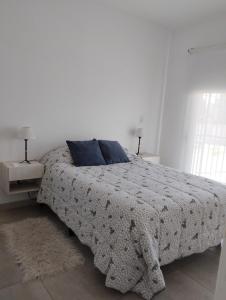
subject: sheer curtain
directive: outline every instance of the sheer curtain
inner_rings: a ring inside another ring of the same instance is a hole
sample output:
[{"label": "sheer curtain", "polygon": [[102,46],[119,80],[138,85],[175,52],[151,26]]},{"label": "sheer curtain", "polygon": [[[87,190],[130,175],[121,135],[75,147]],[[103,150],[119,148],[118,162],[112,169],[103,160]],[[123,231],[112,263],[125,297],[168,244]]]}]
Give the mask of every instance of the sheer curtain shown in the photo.
[{"label": "sheer curtain", "polygon": [[184,131],[184,149],[183,162],[185,170],[199,176],[203,176],[221,182],[226,183],[226,50],[220,50],[218,51],[207,51],[194,54],[189,57],[188,68],[189,75],[187,97],[187,106]]}]

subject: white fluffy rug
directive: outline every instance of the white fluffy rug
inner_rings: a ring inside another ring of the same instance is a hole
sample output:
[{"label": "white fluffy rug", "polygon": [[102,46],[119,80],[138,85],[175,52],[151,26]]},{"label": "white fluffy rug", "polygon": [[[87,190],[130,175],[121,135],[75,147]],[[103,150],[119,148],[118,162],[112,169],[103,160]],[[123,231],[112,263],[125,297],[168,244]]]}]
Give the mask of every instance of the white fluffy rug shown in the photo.
[{"label": "white fluffy rug", "polygon": [[40,218],[32,218],[17,222],[14,223],[1,225],[0,230],[5,237],[8,249],[16,258],[17,263],[20,265],[23,271],[23,281],[27,281],[38,278],[42,278],[48,275],[53,275],[59,272],[69,270],[75,268],[75,267],[84,263],[84,258],[78,249],[76,249],[76,244],[74,238],[69,238],[66,233],[58,228],[59,227],[46,217]]}]

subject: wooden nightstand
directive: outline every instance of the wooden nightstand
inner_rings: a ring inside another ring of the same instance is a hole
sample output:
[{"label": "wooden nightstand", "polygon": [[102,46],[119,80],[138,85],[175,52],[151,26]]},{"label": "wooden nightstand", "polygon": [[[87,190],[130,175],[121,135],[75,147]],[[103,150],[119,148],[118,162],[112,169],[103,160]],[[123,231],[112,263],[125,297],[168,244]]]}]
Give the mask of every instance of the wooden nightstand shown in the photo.
[{"label": "wooden nightstand", "polygon": [[31,161],[30,165],[26,163],[10,162],[2,162],[0,165],[0,182],[2,190],[8,195],[13,195],[23,193],[37,192],[39,190],[40,186],[41,179],[43,175],[44,170],[44,166],[40,163],[36,161]]},{"label": "wooden nightstand", "polygon": [[144,152],[145,153],[140,153],[139,155],[143,160],[148,161],[154,164],[159,164],[160,162],[160,156],[158,155],[153,154]]}]

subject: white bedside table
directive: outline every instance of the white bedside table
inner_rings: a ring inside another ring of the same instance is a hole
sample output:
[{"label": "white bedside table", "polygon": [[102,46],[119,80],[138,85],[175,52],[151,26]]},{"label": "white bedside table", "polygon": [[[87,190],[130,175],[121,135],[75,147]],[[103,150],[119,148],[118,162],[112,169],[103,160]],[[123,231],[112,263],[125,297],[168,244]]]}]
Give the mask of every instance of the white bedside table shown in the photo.
[{"label": "white bedside table", "polygon": [[139,158],[140,156],[143,160],[148,161],[154,164],[159,164],[160,162],[160,156],[158,155],[153,154],[145,152],[144,153],[140,153],[139,156]]},{"label": "white bedside table", "polygon": [[0,182],[2,190],[8,195],[13,195],[22,193],[26,193],[35,192],[39,190],[41,179],[43,175],[44,171],[44,166],[40,163],[36,161],[31,161],[30,165],[26,163],[10,162],[2,162],[0,165]]}]

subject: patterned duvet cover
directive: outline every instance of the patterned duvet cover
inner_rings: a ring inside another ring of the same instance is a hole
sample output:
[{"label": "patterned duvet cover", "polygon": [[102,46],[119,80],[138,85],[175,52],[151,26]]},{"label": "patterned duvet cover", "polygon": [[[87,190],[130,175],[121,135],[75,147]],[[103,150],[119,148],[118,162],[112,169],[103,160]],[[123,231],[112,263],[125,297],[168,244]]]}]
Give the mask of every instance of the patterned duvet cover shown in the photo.
[{"label": "patterned duvet cover", "polygon": [[151,299],[154,294],[162,290],[165,286],[163,275],[160,267],[182,257],[204,251],[208,248],[219,244],[223,236],[226,220],[225,216],[226,206],[226,187],[210,180],[190,175],[159,165],[154,165],[144,161],[136,156],[130,155],[130,163],[93,167],[76,167],[72,165],[70,155],[66,147],[62,147],[48,153],[42,160],[46,168],[38,198],[38,202],[48,204],[64,223],[74,231],[82,243],[88,245],[92,250],[96,267],[106,275],[106,286],[116,289],[124,293],[128,291],[134,291],[146,299]]}]

